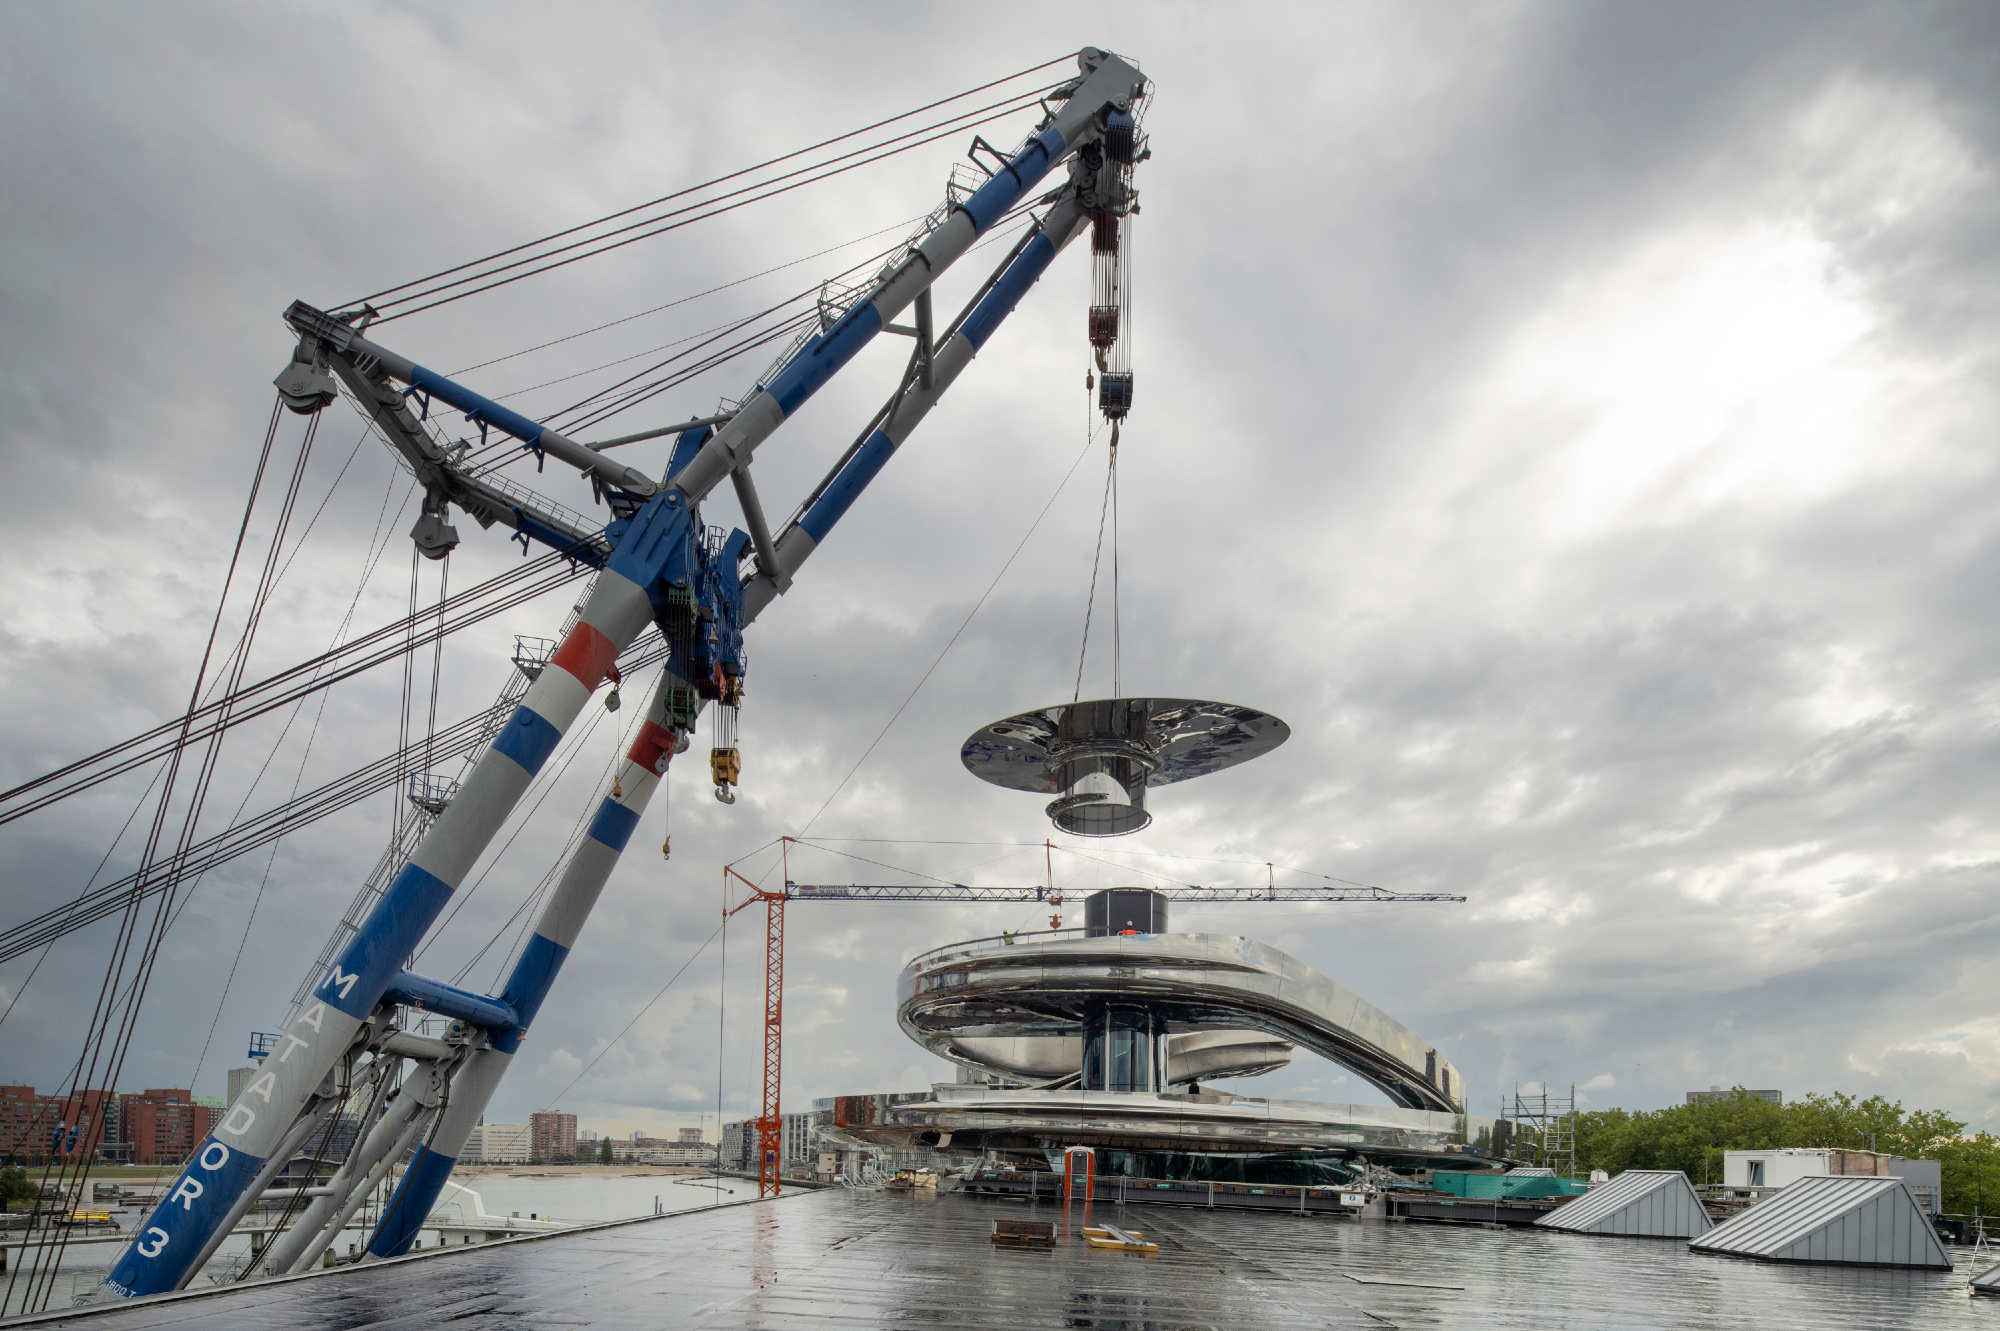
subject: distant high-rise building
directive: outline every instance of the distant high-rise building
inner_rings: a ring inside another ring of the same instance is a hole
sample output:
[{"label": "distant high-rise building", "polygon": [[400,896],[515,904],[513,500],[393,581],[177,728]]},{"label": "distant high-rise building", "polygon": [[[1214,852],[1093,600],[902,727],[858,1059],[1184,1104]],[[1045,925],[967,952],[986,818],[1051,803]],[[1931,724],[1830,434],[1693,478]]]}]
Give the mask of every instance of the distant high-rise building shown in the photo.
[{"label": "distant high-rise building", "polygon": [[95,1089],[63,1096],[39,1095],[32,1086],[0,1086],[0,1157],[20,1160],[47,1160],[53,1157],[89,1157],[102,1154],[115,1159],[124,1159],[120,1098]]},{"label": "distant high-rise building", "polygon": [[807,1164],[816,1165],[820,1145],[815,1133],[818,1117],[813,1111],[782,1114],[781,1139],[783,1147],[781,1161],[788,1166]]},{"label": "distant high-rise building", "polygon": [[129,1159],[136,1164],[177,1164],[187,1158],[222,1116],[220,1109],[195,1103],[189,1089],[148,1089],[139,1094],[119,1096],[122,1125],[119,1141],[130,1145]]},{"label": "distant high-rise building", "polygon": [[468,1157],[496,1163],[527,1163],[531,1158],[531,1130],[528,1124],[484,1123],[467,1143],[466,1153]]},{"label": "distant high-rise building", "polygon": [[[816,1166],[820,1144],[816,1136],[818,1116],[814,1111],[785,1114],[781,1117],[778,1147],[780,1168],[794,1168],[808,1164]],[[759,1135],[753,1122],[737,1122],[723,1125],[719,1168],[755,1172],[759,1169]]]},{"label": "distant high-rise building", "polygon": [[721,1131],[721,1148],[718,1168],[743,1172],[752,1170],[755,1163],[756,1131],[750,1123],[741,1121],[723,1124]]},{"label": "distant high-rise building", "polygon": [[537,1112],[530,1116],[531,1146],[532,1160],[545,1161],[574,1156],[577,1140],[577,1117],[573,1114],[554,1112]]},{"label": "distant high-rise building", "polygon": [[703,1130],[699,1127],[683,1127],[678,1130],[678,1143],[683,1144],[702,1144],[704,1140]]}]

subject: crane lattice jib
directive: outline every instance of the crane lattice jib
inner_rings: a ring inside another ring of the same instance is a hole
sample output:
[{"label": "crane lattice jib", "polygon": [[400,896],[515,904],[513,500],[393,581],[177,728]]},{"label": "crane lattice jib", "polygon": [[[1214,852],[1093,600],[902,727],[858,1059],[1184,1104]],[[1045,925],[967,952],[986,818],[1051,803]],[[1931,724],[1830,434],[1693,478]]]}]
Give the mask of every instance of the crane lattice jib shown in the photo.
[{"label": "crane lattice jib", "polygon": [[[784,892],[792,900],[879,902],[934,900],[989,902],[1039,902],[1060,899],[1060,893],[1043,885],[1015,886],[942,884],[886,885],[786,883]],[[1151,886],[1145,889],[1174,902],[1223,904],[1242,902],[1365,902],[1464,903],[1464,896],[1436,893],[1407,893],[1369,886],[1327,885],[1296,887],[1202,887],[1190,885]]]},{"label": "crane lattice jib", "polygon": [[[825,329],[810,338],[676,469],[657,481],[363,336],[372,313],[330,314],[299,301],[285,315],[300,343],[277,383],[287,405],[304,414],[325,408],[343,387],[382,430],[425,488],[424,512],[413,535],[421,553],[440,558],[456,544],[449,506],[600,570],[574,625],[322,976],[270,1056],[202,1142],[111,1271],[101,1292],[122,1298],[168,1291],[187,1284],[316,1121],[354,1095],[357,1075],[388,1085],[406,1057],[416,1062],[336,1176],[259,1270],[302,1269],[409,1149],[417,1150],[368,1245],[372,1258],[406,1251],[547,993],[684,733],[683,689],[712,702],[725,694],[730,665],[742,669],[741,631],[767,605],[1089,217],[1074,179],[1050,197],[1048,209],[939,344],[931,341],[928,293],[933,281],[1033,192],[1052,169],[1104,135],[1106,116],[1145,95],[1146,80],[1119,57],[1089,48],[1079,58],[1082,75],[1024,145]],[[648,714],[500,995],[476,994],[403,970],[405,963],[598,687],[617,678],[616,659],[650,623],[666,635],[670,655]],[[916,363],[874,428],[777,539],[770,536],[748,472],[755,450],[881,331],[910,332],[920,340]],[[484,439],[493,430],[588,476],[615,516],[601,532],[531,492],[466,470],[463,449],[437,438],[431,420],[439,403],[459,410]],[[726,478],[733,482],[751,532],[733,534],[719,550],[708,543],[695,506]],[[397,1013],[416,1005],[452,1020],[445,1040],[414,1036],[397,1027]],[[673,630],[693,615],[708,626],[685,651]],[[895,328],[891,320],[915,305],[917,329]],[[744,578],[737,561],[754,548],[755,564]]]}]

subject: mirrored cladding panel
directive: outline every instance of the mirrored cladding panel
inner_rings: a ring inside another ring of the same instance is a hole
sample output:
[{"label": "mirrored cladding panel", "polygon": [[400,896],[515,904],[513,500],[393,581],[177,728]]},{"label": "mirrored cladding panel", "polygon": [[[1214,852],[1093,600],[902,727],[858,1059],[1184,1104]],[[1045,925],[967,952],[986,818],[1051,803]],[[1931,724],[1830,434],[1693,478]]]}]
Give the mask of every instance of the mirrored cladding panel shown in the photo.
[{"label": "mirrored cladding panel", "polygon": [[1085,900],[1085,936],[1098,937],[1128,933],[1161,934],[1168,932],[1168,899],[1160,893],[1141,888],[1119,888],[1096,892]]},{"label": "mirrored cladding panel", "polygon": [[960,755],[967,769],[982,779],[1009,788],[1055,796],[1044,810],[1061,831],[1080,836],[1119,836],[1144,829],[1152,819],[1145,806],[1147,788],[1170,784],[1230,767],[1275,748],[1290,735],[1284,722],[1265,713],[1232,704],[1173,698],[1123,698],[1072,702],[1023,713],[987,725],[966,740]]}]

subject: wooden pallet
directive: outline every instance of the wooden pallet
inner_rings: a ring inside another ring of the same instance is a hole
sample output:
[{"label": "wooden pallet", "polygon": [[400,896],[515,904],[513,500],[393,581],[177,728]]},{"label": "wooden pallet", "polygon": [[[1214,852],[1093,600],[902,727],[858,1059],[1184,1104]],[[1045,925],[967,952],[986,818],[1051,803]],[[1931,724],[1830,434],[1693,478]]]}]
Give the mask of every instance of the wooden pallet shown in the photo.
[{"label": "wooden pallet", "polygon": [[997,1245],[1024,1247],[1032,1246],[1041,1247],[1053,1246],[1055,1239],[1055,1228],[1053,1222],[1041,1221],[997,1220],[993,1221],[991,1241]]}]

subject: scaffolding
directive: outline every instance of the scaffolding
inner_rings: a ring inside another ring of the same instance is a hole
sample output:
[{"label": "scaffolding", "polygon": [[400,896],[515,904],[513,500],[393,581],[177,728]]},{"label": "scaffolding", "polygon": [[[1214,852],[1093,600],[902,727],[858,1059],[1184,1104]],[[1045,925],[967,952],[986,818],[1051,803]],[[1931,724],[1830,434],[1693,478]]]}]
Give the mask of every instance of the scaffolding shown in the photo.
[{"label": "scaffolding", "polygon": [[1525,1094],[1517,1084],[1512,1100],[1511,1114],[1503,1102],[1502,1117],[1511,1118],[1515,1126],[1514,1140],[1523,1148],[1533,1144],[1536,1166],[1559,1169],[1566,1177],[1574,1178],[1576,1173],[1576,1130],[1577,1116],[1575,1086],[1571,1084],[1567,1096],[1553,1095],[1545,1083]]}]

